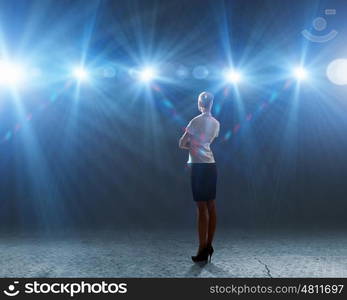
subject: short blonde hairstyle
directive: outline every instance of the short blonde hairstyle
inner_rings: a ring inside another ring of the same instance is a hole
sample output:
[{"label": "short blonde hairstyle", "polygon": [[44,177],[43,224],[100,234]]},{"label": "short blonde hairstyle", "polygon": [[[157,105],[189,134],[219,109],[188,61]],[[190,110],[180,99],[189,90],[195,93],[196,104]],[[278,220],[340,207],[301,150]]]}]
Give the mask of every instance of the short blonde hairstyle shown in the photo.
[{"label": "short blonde hairstyle", "polygon": [[199,104],[201,107],[211,109],[212,105],[213,105],[214,95],[212,93],[204,91],[205,92],[200,93],[198,98]]}]

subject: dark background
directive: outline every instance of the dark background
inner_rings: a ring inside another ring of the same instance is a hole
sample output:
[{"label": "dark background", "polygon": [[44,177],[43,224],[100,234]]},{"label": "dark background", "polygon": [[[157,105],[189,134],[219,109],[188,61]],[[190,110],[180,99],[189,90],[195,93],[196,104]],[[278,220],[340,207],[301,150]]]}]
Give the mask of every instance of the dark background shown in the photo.
[{"label": "dark background", "polygon": [[[221,135],[213,146],[219,170],[218,195],[219,225],[224,226],[256,227],[263,226],[315,226],[346,225],[347,131],[347,107],[346,86],[334,86],[325,76],[326,67],[333,59],[346,57],[346,1],[294,1],[290,0],[188,1],[39,1],[1,0],[0,5],[0,55],[28,61],[42,69],[42,75],[18,91],[0,90],[0,225],[4,228],[63,228],[192,226],[195,221],[195,207],[190,195],[189,173],[185,166],[187,153],[179,149],[177,143],[184,127],[197,112],[196,97],[202,90],[215,92],[215,116],[221,121]],[[340,32],[333,41],[322,44],[310,43],[299,34],[305,28],[310,29],[313,18],[324,15],[324,8],[335,8],[338,15],[327,17],[329,30],[334,28]],[[142,87],[129,75],[128,70],[149,63],[158,63],[162,77],[150,87]],[[237,90],[225,86],[218,73],[232,61],[250,76]],[[90,83],[81,84],[80,89],[65,76],[68,69],[82,58],[95,74]],[[299,85],[286,79],[291,68],[303,59],[311,72],[312,79]],[[196,79],[190,74],[197,65],[205,65],[210,72],[206,79]],[[111,66],[116,72],[115,77],[103,79],[97,71],[100,66]],[[185,79],[178,78],[174,73],[182,64],[190,72]],[[252,112],[253,120],[244,119]],[[16,124],[21,124],[20,130],[14,131]]]}]

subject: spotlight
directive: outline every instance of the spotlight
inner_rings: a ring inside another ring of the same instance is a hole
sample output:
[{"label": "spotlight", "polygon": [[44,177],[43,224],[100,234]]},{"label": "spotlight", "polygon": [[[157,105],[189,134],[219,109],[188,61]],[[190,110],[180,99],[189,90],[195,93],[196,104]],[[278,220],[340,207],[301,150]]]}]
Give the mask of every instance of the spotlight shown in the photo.
[{"label": "spotlight", "polygon": [[226,71],[224,75],[227,82],[236,84],[242,80],[242,76],[241,73],[236,70],[231,69],[231,70]]},{"label": "spotlight", "polygon": [[82,67],[78,67],[73,70],[73,76],[79,81],[83,81],[88,80],[89,76],[89,74],[87,70]]},{"label": "spotlight", "polygon": [[308,74],[307,70],[302,67],[298,67],[294,69],[293,72],[294,77],[298,78],[296,79],[300,81],[302,80],[306,80],[308,78]]},{"label": "spotlight", "polygon": [[153,80],[156,76],[157,72],[156,71],[153,67],[145,67],[139,72],[138,76],[140,81],[145,82],[149,82]]},{"label": "spotlight", "polygon": [[9,62],[4,61],[0,61],[0,84],[7,84],[11,85],[20,83],[24,78],[24,70],[19,66]]}]

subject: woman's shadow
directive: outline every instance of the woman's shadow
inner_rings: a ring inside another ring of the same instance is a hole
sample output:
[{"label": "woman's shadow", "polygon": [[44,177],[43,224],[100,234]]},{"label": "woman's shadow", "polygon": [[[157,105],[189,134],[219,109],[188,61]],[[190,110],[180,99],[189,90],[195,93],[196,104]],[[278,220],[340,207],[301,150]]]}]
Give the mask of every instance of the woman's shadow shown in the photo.
[{"label": "woman's shadow", "polygon": [[212,263],[202,262],[200,263],[196,263],[190,267],[188,271],[185,273],[185,277],[199,277],[199,276],[204,269],[206,270],[217,277],[235,277],[235,275],[223,269]]}]

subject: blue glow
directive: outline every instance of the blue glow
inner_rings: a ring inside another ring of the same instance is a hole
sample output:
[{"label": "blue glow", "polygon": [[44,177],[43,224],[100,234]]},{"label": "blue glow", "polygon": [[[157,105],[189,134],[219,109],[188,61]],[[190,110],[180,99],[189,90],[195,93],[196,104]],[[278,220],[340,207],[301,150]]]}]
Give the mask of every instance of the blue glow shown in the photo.
[{"label": "blue glow", "polygon": [[203,79],[207,78],[209,74],[209,70],[207,69],[208,68],[202,65],[200,65],[196,67],[193,70],[193,76],[197,79]]}]

